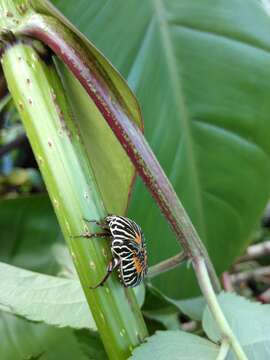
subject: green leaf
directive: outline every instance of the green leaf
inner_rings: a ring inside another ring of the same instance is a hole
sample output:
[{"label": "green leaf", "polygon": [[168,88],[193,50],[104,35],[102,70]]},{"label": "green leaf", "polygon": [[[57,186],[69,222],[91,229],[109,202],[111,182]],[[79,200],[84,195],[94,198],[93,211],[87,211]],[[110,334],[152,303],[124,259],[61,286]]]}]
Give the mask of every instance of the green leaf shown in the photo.
[{"label": "green leaf", "polygon": [[134,293],[136,297],[138,303],[140,307],[142,307],[144,303],[145,299],[145,286],[142,282],[140,285],[134,288]]},{"label": "green leaf", "polygon": [[181,310],[184,314],[188,316],[192,319],[198,321],[202,321],[203,314],[204,308],[205,310],[206,303],[203,297],[195,297],[197,298],[192,298],[184,300],[175,300],[171,299],[171,302]]},{"label": "green leaf", "polygon": [[108,358],[106,354],[100,338],[97,333],[93,332],[91,332],[88,330],[82,329],[84,330],[78,330],[74,331],[74,335],[75,335],[80,345],[80,347],[84,354],[86,355],[88,360],[107,360]]},{"label": "green leaf", "polygon": [[156,334],[148,338],[146,343],[137,348],[130,359],[139,360],[145,359],[160,360],[197,360],[199,355],[199,360],[216,360],[218,353],[218,347],[209,341],[194,335],[180,331],[167,331],[163,332],[159,331]]},{"label": "green leaf", "polygon": [[69,278],[73,278],[78,276],[67,247],[63,244],[59,243],[57,243],[52,246],[52,252],[54,256],[56,261],[59,265],[60,269],[57,275],[61,277]]},{"label": "green leaf", "polygon": [[[0,331],[1,335],[0,358],[4,360],[28,360],[32,359],[53,360],[65,359],[66,360],[72,360],[76,359],[80,360],[99,359],[98,354],[102,354],[103,348],[101,344],[96,349],[97,357],[93,357],[89,358],[84,352],[80,343],[70,328],[57,328],[43,324],[35,324],[8,314],[0,312]],[[89,332],[88,340],[89,348],[92,344],[97,346],[96,334],[94,335],[93,340],[90,332]],[[100,359],[106,359],[105,357],[101,357]]]},{"label": "green leaf", "polygon": [[[129,198],[135,175],[135,171],[133,166],[126,154],[109,127],[96,107],[83,88],[73,75],[58,61],[58,68],[62,75],[62,80],[64,84],[70,104],[78,126],[93,170],[103,198],[107,208],[108,213],[113,214],[125,214]],[[121,189],[121,191],[116,191],[116,189]]]},{"label": "green leaf", "polygon": [[[221,308],[229,323],[231,328],[243,347],[247,355],[249,360],[261,360],[270,358],[270,305],[263,305],[259,303],[252,302],[244,298],[234,294],[226,293],[222,293],[218,298]],[[212,341],[217,342],[221,340],[221,335],[214,320],[211,315],[208,308],[206,308],[203,315],[203,327],[207,335]],[[234,359],[233,355],[231,352],[229,359]]]},{"label": "green leaf", "polygon": [[[147,286],[147,295],[146,302],[144,306],[145,314],[151,318],[156,320],[163,319],[160,316],[163,312],[169,315],[168,319],[170,324],[170,318],[173,313],[176,317],[181,312],[188,316],[192,319],[201,322],[206,303],[203,297],[192,298],[183,300],[176,300],[167,296],[152,285]],[[166,327],[168,326],[162,320],[162,322]],[[157,316],[157,318],[151,317],[152,316]]]},{"label": "green leaf", "polygon": [[[270,90],[270,76],[268,70],[270,63],[269,17],[264,13],[259,1],[233,0],[218,3],[213,0],[200,1],[156,0],[143,2],[140,7],[136,0],[124,4],[119,0],[111,0],[106,2],[81,0],[72,3],[56,0],[52,1],[102,51],[121,72],[135,91],[142,107],[146,136],[159,159],[204,241],[219,272],[223,271],[250,241],[250,237],[270,194],[270,167],[269,160],[270,148],[268,136],[270,128],[268,117],[270,106],[267,95]],[[150,263],[153,264],[175,254],[179,250],[174,238],[156,206],[144,187],[139,180],[131,203],[130,215],[140,223],[145,231],[148,243]],[[155,285],[172,297],[189,297],[198,293],[192,270],[176,269],[154,280]],[[254,198],[253,188],[261,188]]]},{"label": "green leaf", "polygon": [[149,319],[154,320],[161,323],[165,328],[169,330],[173,330],[180,329],[180,322],[178,317],[179,315],[179,311],[173,307],[169,306],[168,307],[160,309],[150,310],[146,310],[143,312],[145,316]]},{"label": "green leaf", "polygon": [[14,265],[38,272],[41,271],[48,274],[54,274],[60,269],[55,259],[52,246],[56,242],[60,243],[63,241],[59,226],[58,225],[51,204],[47,195],[36,195],[22,198],[0,200],[0,228],[1,248],[0,257],[1,261],[7,262]]},{"label": "green leaf", "polygon": [[42,352],[38,354],[33,356],[29,356],[23,360],[37,360],[41,358],[42,355],[43,357],[44,353],[45,352]]},{"label": "green leaf", "polygon": [[36,273],[18,268],[0,262],[0,281],[1,285],[0,300],[0,307],[1,309],[34,321],[42,321],[51,325],[56,325],[61,327],[68,326],[75,328],[90,328],[95,330],[96,326],[90,312],[80,284],[79,280],[75,279],[65,279]]},{"label": "green leaf", "polygon": [[180,325],[179,319],[178,317],[180,312],[178,308],[173,304],[170,301],[167,297],[152,286],[148,284],[147,289],[145,302],[143,306],[143,312],[145,316],[149,319],[153,320],[162,324],[167,329],[172,330],[179,329]]},{"label": "green leaf", "polygon": [[7,104],[9,104],[12,100],[11,96],[12,95],[8,94],[6,95],[0,99],[0,114],[3,111]]}]

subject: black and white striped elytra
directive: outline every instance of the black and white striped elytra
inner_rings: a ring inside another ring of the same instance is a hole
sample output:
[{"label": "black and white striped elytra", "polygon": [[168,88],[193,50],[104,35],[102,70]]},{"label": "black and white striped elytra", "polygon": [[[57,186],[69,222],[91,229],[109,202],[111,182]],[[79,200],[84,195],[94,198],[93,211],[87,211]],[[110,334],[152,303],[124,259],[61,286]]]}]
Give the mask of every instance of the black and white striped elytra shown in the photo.
[{"label": "black and white striped elytra", "polygon": [[132,220],[121,216],[108,216],[105,220],[109,227],[112,237],[112,242],[111,249],[114,256],[120,260],[120,265],[118,269],[120,278],[125,287],[133,287],[138,285],[146,275],[147,271],[147,255],[144,235],[140,227]]},{"label": "black and white striped elytra", "polygon": [[110,215],[105,218],[103,223],[95,222],[99,225],[106,231],[105,233],[91,234],[85,234],[86,237],[94,237],[111,236],[111,249],[113,258],[108,265],[105,277],[95,286],[90,288],[96,288],[99,286],[103,285],[113,270],[117,268],[118,270],[118,276],[125,287],[134,287],[140,284],[147,272],[147,254],[144,236],[142,230],[135,222],[128,218],[122,216]]}]

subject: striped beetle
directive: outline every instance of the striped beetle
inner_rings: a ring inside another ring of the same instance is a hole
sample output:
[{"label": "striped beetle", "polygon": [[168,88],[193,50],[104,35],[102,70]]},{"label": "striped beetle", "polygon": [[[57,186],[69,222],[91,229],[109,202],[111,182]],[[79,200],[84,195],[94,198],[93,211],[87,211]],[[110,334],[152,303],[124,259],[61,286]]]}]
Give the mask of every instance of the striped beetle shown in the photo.
[{"label": "striped beetle", "polygon": [[94,222],[105,231],[101,233],[89,234],[87,233],[80,235],[87,238],[98,237],[105,237],[109,236],[111,239],[111,250],[113,258],[108,265],[106,274],[102,280],[95,286],[90,288],[93,289],[103,285],[114,269],[118,269],[118,276],[125,287],[134,287],[140,284],[147,272],[147,254],[144,235],[140,227],[132,220],[123,216],[111,215],[105,218],[103,223],[93,220],[84,220],[88,222]]}]

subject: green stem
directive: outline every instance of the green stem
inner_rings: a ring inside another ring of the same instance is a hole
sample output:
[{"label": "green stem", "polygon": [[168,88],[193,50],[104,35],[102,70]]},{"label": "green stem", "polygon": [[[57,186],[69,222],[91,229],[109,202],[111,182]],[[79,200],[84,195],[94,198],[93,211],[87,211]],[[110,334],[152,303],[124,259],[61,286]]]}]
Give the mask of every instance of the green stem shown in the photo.
[{"label": "green stem", "polygon": [[224,339],[221,344],[218,356],[216,360],[225,360],[227,356],[230,349],[230,345],[227,339]]},{"label": "green stem", "polygon": [[[93,290],[89,290],[89,285],[95,285],[104,275],[110,256],[110,249],[107,240],[103,239],[90,240],[83,238],[77,239],[73,238],[89,229],[82,218],[102,220],[106,215],[106,210],[93,174],[88,161],[80,136],[70,113],[62,85],[51,59],[47,57],[45,62],[31,46],[17,42],[7,48],[2,57],[2,65],[8,86],[24,124],[26,132],[39,165],[53,205],[71,254],[87,299],[106,349],[111,359],[126,359],[131,353],[133,348],[139,344],[147,335],[147,331],[133,291],[122,287],[114,275],[106,283],[104,287]],[[89,225],[91,232],[98,232],[97,225]]]},{"label": "green stem", "polygon": [[183,263],[188,259],[186,254],[184,251],[180,253],[155,265],[150,267],[148,273],[147,277],[150,278],[152,278],[159,275],[160,274],[168,271],[175,268]]},{"label": "green stem", "polygon": [[198,257],[193,259],[194,267],[195,267],[200,287],[208,305],[210,311],[219,328],[222,335],[222,339],[228,341],[235,353],[237,360],[248,360],[241,346],[230,327],[230,326],[221,309],[211,283],[204,260],[200,257]]}]

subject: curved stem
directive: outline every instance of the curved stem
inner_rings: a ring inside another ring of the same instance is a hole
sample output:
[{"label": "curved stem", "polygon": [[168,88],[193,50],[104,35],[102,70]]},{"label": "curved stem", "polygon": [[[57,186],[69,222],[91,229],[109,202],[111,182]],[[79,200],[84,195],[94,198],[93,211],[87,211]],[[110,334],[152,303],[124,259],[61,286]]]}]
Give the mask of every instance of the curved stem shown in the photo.
[{"label": "curved stem", "polygon": [[199,257],[195,257],[193,261],[195,267],[199,282],[200,287],[208,305],[210,311],[222,335],[222,339],[228,341],[235,353],[237,360],[248,360],[241,346],[230,327],[230,326],[221,309],[217,299],[216,295],[213,290],[204,260]]}]

